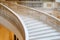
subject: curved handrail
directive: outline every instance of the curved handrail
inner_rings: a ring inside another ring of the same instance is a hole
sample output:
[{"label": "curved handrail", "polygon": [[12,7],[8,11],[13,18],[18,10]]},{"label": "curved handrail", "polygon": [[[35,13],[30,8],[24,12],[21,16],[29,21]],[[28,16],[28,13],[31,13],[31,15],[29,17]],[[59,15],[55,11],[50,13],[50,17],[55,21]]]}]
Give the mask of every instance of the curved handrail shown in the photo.
[{"label": "curved handrail", "polygon": [[56,17],[52,15],[51,15],[48,13],[44,11],[35,9],[30,7],[25,6],[20,4],[21,5],[17,4],[19,6],[21,6],[34,11],[45,14],[46,15],[52,17],[57,20],[60,21],[60,19],[59,19]]},{"label": "curved handrail", "polygon": [[23,5],[15,4],[13,4],[19,7],[24,7],[25,9],[35,11],[39,13],[42,13],[55,19],[59,21],[60,21],[60,19],[59,19],[56,17],[52,15],[51,15],[48,13],[41,10],[39,10],[29,7]]},{"label": "curved handrail", "polygon": [[7,7],[0,3],[0,9],[1,13],[0,11],[0,16],[6,19],[7,20],[16,27],[21,34],[23,38],[23,40],[25,40],[25,30],[17,14],[11,10],[9,9],[7,9]]}]

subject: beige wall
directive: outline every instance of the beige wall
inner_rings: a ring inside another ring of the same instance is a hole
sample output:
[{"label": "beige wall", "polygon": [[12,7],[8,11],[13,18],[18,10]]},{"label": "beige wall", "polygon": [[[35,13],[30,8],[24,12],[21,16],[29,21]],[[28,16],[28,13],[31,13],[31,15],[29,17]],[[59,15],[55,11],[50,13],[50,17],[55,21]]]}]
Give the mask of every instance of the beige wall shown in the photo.
[{"label": "beige wall", "polygon": [[1,1],[6,1],[4,0],[0,0]]}]

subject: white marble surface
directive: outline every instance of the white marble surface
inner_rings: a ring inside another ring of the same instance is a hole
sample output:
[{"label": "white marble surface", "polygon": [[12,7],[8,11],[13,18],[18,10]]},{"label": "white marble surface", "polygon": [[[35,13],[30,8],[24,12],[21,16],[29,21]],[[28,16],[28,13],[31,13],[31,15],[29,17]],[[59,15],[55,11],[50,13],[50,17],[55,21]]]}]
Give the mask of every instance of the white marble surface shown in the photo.
[{"label": "white marble surface", "polygon": [[43,11],[48,13],[52,13],[53,9],[48,9],[38,8],[34,8],[40,11]]}]

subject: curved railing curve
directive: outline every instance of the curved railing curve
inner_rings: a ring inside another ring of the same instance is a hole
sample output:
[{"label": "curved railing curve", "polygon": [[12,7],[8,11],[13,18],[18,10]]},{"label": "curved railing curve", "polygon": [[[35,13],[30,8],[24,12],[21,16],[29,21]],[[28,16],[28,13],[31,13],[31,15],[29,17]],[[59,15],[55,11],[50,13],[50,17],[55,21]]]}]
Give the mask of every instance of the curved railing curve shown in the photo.
[{"label": "curved railing curve", "polygon": [[[22,40],[25,40],[25,27],[24,29],[22,22],[21,24],[20,17],[18,15],[8,8],[7,10],[7,7],[0,3],[0,19],[3,21],[5,19],[10,23],[13,25],[14,25],[15,28],[17,28],[18,32],[19,31],[18,35],[19,34],[19,32],[22,37]],[[20,37],[17,35],[16,35],[19,39],[20,40],[21,40],[21,37]],[[0,23],[1,25],[1,21]],[[2,17],[2,18],[1,19],[1,17]],[[3,18],[4,18],[4,19],[3,20]],[[14,29],[14,30],[15,30],[16,29]]]}]

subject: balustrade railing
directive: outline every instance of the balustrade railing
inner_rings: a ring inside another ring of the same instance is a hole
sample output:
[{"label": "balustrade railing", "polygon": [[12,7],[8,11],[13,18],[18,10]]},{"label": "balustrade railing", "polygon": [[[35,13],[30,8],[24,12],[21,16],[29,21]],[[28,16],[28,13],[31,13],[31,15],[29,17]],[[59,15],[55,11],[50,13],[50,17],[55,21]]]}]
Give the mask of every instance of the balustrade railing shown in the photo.
[{"label": "balustrade railing", "polygon": [[[24,40],[25,40],[25,31],[23,26],[21,22],[17,16],[13,13],[0,3],[0,16],[4,18],[16,27],[20,33],[23,39]],[[19,38],[19,40],[20,40],[20,39]]]}]

